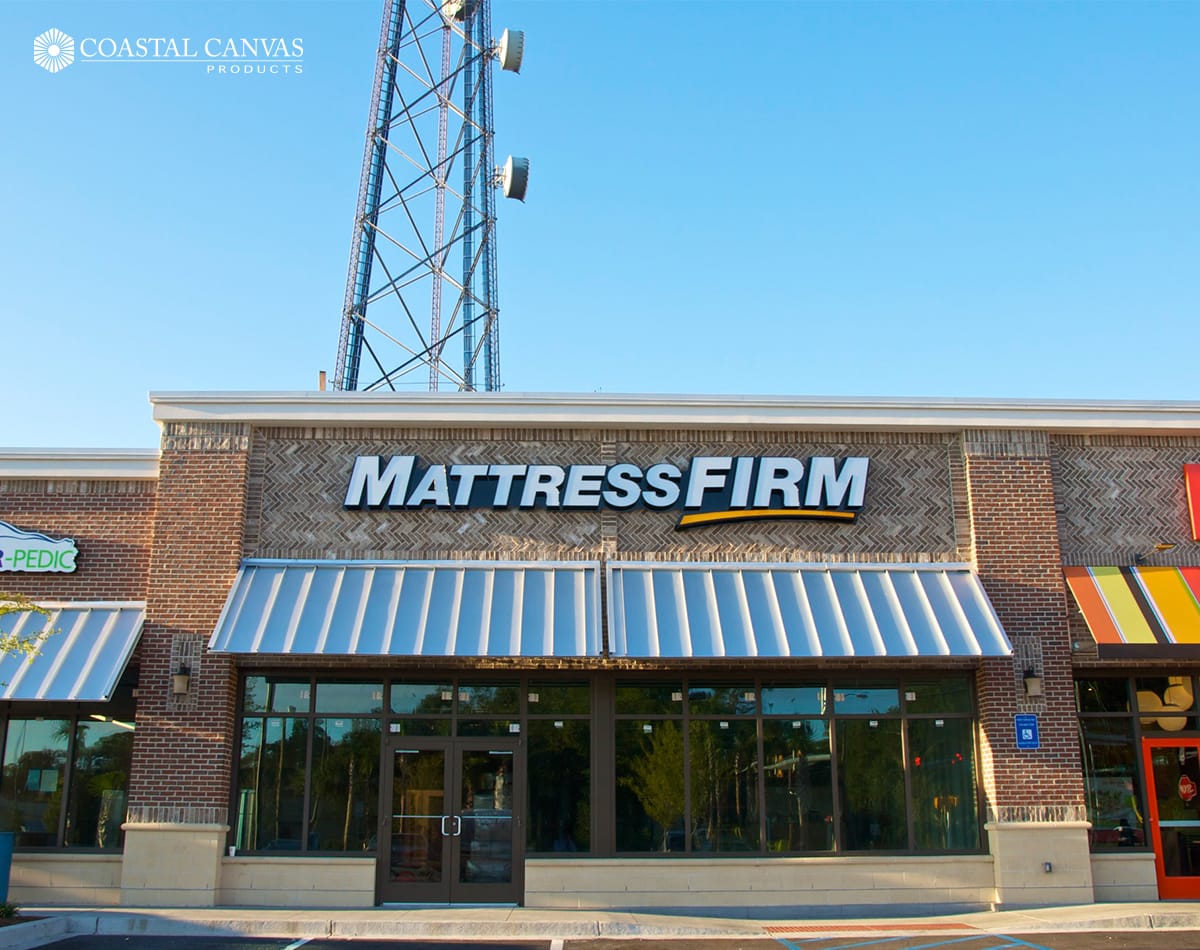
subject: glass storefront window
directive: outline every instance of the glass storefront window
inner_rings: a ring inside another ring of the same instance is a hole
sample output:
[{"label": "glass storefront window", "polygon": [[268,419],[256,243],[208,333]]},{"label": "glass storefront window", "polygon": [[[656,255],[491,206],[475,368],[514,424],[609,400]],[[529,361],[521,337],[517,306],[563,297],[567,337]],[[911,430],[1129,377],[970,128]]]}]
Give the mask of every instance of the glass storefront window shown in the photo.
[{"label": "glass storefront window", "polygon": [[838,840],[839,850],[899,850],[907,847],[907,830],[900,720],[840,719],[835,722],[838,775],[838,792],[841,802],[841,834]]},{"label": "glass storefront window", "polygon": [[678,715],[682,713],[684,695],[682,683],[626,683],[618,682],[616,688],[616,714],[641,715]]},{"label": "glass storefront window", "polygon": [[310,812],[310,844],[314,850],[363,851],[372,849],[377,824],[380,734],[378,720],[342,718],[319,718],[314,721],[312,781]]},{"label": "glass storefront window", "polygon": [[591,690],[589,684],[585,683],[560,684],[534,681],[529,684],[527,693],[528,711],[530,715],[587,715],[591,708]]},{"label": "glass storefront window", "polygon": [[244,693],[243,712],[307,713],[310,709],[312,689],[308,680],[282,679],[277,677],[253,676],[246,679]]},{"label": "glass storefront window", "polygon": [[1130,713],[1129,690],[1129,681],[1125,678],[1095,678],[1076,680],[1075,685],[1077,710],[1086,713]]},{"label": "glass storefront window", "polygon": [[447,716],[452,712],[454,695],[452,683],[439,684],[395,682],[390,685],[390,708],[393,713],[404,715]]},{"label": "glass storefront window", "polygon": [[692,715],[736,715],[743,716],[754,715],[757,710],[757,695],[753,684],[729,685],[714,685],[693,683],[688,688],[689,710]]},{"label": "glass storefront window", "polygon": [[771,852],[812,851],[831,851],[834,845],[834,819],[832,778],[828,724],[820,719],[768,720],[763,722],[763,748],[766,832],[766,848]]},{"label": "glass storefront window", "polygon": [[759,831],[757,730],[754,721],[732,720],[693,720],[689,727],[690,790],[691,808],[691,850],[701,852],[758,851]]},{"label": "glass storefront window", "polygon": [[850,715],[857,714],[880,715],[900,712],[899,690],[896,686],[871,683],[835,682],[833,688],[835,714]]},{"label": "glass storefront window", "polygon": [[590,737],[592,724],[586,720],[531,720],[527,727],[528,849],[532,852],[586,852],[590,850],[591,803]]},{"label": "glass storefront window", "polygon": [[458,690],[458,715],[475,714],[516,716],[520,711],[519,688],[516,683],[460,683]]},{"label": "glass storefront window", "polygon": [[306,771],[308,720],[301,718],[272,718],[243,720],[239,775],[235,843],[240,850],[301,850],[304,844],[304,798]]},{"label": "glass storefront window", "polygon": [[1083,717],[1080,722],[1086,800],[1089,821],[1093,824],[1088,836],[1094,849],[1146,846],[1144,815],[1138,781],[1138,759],[1132,717]]},{"label": "glass storefront window", "polygon": [[616,851],[654,851],[665,852],[685,850],[684,733],[680,722],[673,720],[641,721],[620,719],[616,724]]},{"label": "glass storefront window", "polygon": [[975,849],[979,847],[979,818],[974,776],[974,738],[971,721],[962,719],[915,719],[908,722],[908,749],[910,761],[916,847],[920,850],[938,851]]},{"label": "glass storefront window", "polygon": [[821,685],[765,686],[762,691],[762,711],[764,715],[822,716],[828,714],[828,692],[826,687]]},{"label": "glass storefront window", "polygon": [[909,714],[968,713],[972,711],[972,697],[969,683],[962,679],[907,680],[904,687],[905,708]]},{"label": "glass storefront window", "polygon": [[66,846],[114,849],[122,847],[124,838],[121,827],[125,819],[129,776],[132,760],[134,728],[132,723],[111,720],[81,721],[77,727],[66,828]]},{"label": "glass storefront window", "polygon": [[52,847],[58,843],[58,830],[64,795],[69,744],[73,725],[70,719],[14,719],[9,721],[4,753],[3,776],[0,785],[0,830],[15,832],[15,845],[29,847]]},{"label": "glass storefront window", "polygon": [[1135,681],[1135,694],[1142,732],[1178,732],[1184,730],[1193,730],[1197,728],[1196,718],[1189,714],[1195,710],[1194,684],[1191,677],[1174,675],[1153,677],[1138,677]]},{"label": "glass storefront window", "polygon": [[368,714],[381,712],[383,708],[383,683],[338,682],[318,682],[316,686],[315,713]]}]

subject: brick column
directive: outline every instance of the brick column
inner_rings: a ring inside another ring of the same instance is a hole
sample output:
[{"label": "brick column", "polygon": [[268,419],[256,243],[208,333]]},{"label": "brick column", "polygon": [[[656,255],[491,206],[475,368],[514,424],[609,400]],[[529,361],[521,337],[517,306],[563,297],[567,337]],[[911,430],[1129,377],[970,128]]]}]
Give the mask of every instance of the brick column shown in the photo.
[{"label": "brick column", "polygon": [[[177,886],[164,886],[164,880],[174,880],[172,853],[190,853],[190,866],[217,865],[224,842],[232,763],[236,684],[232,661],[204,650],[241,562],[249,431],[244,426],[223,424],[168,424],[164,431],[153,549],[147,593],[147,616],[142,639],[138,705],[121,900],[128,904],[214,904],[219,882],[211,873],[182,878]],[[190,689],[184,696],[172,693],[172,675],[183,665],[191,671]],[[164,835],[164,826],[175,826],[176,834]],[[160,845],[168,839],[174,844],[165,852]],[[211,859],[199,862],[197,848]]]},{"label": "brick column", "polygon": [[[1084,793],[1073,689],[1070,644],[1048,439],[1046,433],[1022,431],[971,431],[964,438],[975,561],[982,582],[1015,649],[1015,657],[984,660],[979,671],[981,768],[988,805],[990,848],[996,860],[997,899],[1001,904],[1091,901],[1092,885],[1083,809]],[[1018,750],[1013,715],[1030,712],[1038,716],[1040,749]],[[1026,697],[1021,674],[1030,667],[1043,678],[1043,697]]]}]

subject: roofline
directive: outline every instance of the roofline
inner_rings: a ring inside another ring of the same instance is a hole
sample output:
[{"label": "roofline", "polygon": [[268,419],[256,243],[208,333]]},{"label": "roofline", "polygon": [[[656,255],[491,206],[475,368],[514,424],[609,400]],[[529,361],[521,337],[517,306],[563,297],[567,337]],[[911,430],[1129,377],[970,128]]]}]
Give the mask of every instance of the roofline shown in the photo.
[{"label": "roofline", "polygon": [[706,428],[960,431],[966,429],[1004,429],[1088,432],[1200,433],[1200,402],[1144,401],[701,395],[579,393],[399,393],[323,392],[151,392],[152,415],[157,422],[196,421],[288,425],[323,424],[350,426],[523,426],[557,428]]},{"label": "roofline", "polygon": [[12,449],[0,449],[0,478],[135,480],[154,480],[158,478],[160,452],[156,449],[92,449],[16,448]]}]

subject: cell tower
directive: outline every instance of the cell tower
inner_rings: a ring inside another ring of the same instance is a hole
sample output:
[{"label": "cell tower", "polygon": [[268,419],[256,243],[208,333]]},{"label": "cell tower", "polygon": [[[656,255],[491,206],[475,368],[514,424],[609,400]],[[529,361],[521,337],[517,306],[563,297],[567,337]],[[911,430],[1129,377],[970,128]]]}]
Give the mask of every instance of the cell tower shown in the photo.
[{"label": "cell tower", "polygon": [[495,168],[493,150],[492,64],[498,60],[503,70],[519,72],[523,55],[524,33],[506,30],[498,42],[491,40],[490,0],[385,0],[333,387],[343,390],[374,390],[427,385],[429,389],[500,390],[499,337],[495,227],[497,187],[508,197],[523,200],[528,182],[529,160],[510,156],[502,168]]}]

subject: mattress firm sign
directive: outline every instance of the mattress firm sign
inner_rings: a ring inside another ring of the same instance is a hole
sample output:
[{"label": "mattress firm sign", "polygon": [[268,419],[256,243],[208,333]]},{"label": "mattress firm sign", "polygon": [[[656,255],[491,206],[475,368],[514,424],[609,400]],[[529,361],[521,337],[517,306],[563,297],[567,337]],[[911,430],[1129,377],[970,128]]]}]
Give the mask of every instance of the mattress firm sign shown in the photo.
[{"label": "mattress firm sign", "polygon": [[355,457],[343,506],[349,509],[538,509],[570,511],[647,509],[680,510],[679,528],[724,522],[757,519],[822,519],[852,522],[864,504],[869,458],[753,456],[696,456],[685,469],[665,461],[643,468],[632,463],[559,465],[533,464],[423,464],[416,455],[380,456]]},{"label": "mattress firm sign", "polygon": [[24,531],[0,520],[0,572],[70,573],[75,571],[78,552],[73,539],[53,539],[42,534]]}]

